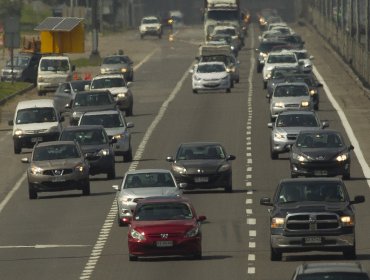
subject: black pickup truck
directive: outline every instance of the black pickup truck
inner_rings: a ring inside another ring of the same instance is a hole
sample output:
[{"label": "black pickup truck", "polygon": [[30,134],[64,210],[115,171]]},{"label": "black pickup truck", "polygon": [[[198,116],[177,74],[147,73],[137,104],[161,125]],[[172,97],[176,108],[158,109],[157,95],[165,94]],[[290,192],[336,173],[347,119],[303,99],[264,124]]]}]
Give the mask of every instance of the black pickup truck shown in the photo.
[{"label": "black pickup truck", "polygon": [[342,180],[338,178],[302,178],[297,179],[282,179],[279,183],[272,199],[265,197],[260,199],[260,205],[273,206],[269,212],[270,216],[270,236],[271,254],[270,256],[272,261],[281,261],[283,253],[292,252],[319,251],[336,251],[343,252],[344,257],[351,259],[356,259],[355,224],[355,212],[353,204],[362,203],[365,199],[363,195],[355,196],[353,202],[349,197],[346,187]]}]

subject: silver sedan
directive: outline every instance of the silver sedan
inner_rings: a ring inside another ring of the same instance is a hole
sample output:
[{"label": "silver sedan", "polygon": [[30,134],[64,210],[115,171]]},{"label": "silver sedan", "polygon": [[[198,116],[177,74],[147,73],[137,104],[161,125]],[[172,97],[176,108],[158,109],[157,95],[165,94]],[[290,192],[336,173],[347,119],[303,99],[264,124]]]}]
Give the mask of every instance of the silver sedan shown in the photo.
[{"label": "silver sedan", "polygon": [[116,199],[117,198],[118,213],[117,220],[119,226],[125,226],[130,220],[138,200],[149,197],[168,196],[182,196],[182,188],[186,187],[186,183],[177,184],[175,179],[170,171],[165,169],[140,169],[142,170],[128,171],[124,176],[121,186],[115,185],[111,186],[117,191]]}]

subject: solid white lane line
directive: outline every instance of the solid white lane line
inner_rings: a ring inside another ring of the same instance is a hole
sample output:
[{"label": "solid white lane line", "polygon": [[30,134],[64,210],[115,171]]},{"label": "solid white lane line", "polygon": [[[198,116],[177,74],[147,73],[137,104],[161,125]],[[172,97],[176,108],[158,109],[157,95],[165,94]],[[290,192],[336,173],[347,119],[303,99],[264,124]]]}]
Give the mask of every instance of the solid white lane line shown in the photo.
[{"label": "solid white lane line", "polygon": [[364,157],[360,146],[358,141],[354,133],[344,112],[334,97],[325,81],[314,65],[313,67],[313,71],[319,82],[323,84],[323,87],[328,98],[331,103],[337,112],[351,143],[355,147],[354,152],[360,164],[365,177],[367,181],[368,186],[370,187],[370,170],[369,166]]},{"label": "solid white lane line", "polygon": [[28,174],[24,173],[14,186],[9,192],[3,200],[1,201],[0,206],[0,213],[1,213],[7,204],[15,193],[20,187],[27,177],[27,175]]},{"label": "solid white lane line", "polygon": [[91,247],[91,245],[76,245],[58,244],[37,244],[35,245],[19,245],[11,246],[13,245],[4,246],[0,246],[0,249],[10,249],[27,248],[40,249],[59,248],[74,248],[87,247]]},{"label": "solid white lane line", "polygon": [[[162,119],[170,103],[176,96],[180,90],[189,74],[190,72],[186,71],[173,90],[169,96],[164,102],[155,118],[148,128],[142,140],[139,145],[134,157],[134,161],[129,165],[129,170],[135,170],[138,164],[138,161],[141,159],[147,144],[150,138],[156,127]],[[118,209],[117,208],[116,199],[114,199],[110,212],[107,214],[106,219],[103,226],[106,225],[110,225],[106,228],[102,228],[101,232],[97,239],[97,243],[102,239],[106,240],[108,238]],[[104,248],[105,240],[103,244],[99,246],[100,250],[99,251],[95,250],[96,244],[93,250],[94,255],[91,253],[88,261],[86,265],[81,274],[79,279],[89,279],[95,268],[88,265],[93,255],[95,260],[99,259]],[[104,232],[104,236],[100,235]]]}]

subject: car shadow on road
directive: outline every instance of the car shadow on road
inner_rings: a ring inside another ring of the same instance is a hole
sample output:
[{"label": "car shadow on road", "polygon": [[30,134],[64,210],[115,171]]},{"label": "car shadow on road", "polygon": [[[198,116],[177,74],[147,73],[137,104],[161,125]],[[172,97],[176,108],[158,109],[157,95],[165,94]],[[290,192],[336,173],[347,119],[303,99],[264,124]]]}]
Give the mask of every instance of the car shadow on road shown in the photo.
[{"label": "car shadow on road", "polygon": [[246,189],[240,189],[234,190],[230,193],[225,192],[223,189],[196,189],[190,190],[190,189],[188,190],[183,190],[183,193],[186,194],[222,194],[220,193],[227,194],[232,194],[243,193],[247,193],[248,190]]},{"label": "car shadow on road", "polygon": [[[55,195],[49,194],[43,194],[39,195],[37,199],[41,200],[44,199],[57,199],[64,198],[82,197],[85,196],[80,193],[59,194]],[[103,192],[89,193],[91,194],[85,197],[94,196],[109,196],[117,194],[115,193],[117,192],[113,190],[112,192]]]},{"label": "car shadow on road", "polygon": [[193,259],[192,257],[180,256],[169,256],[149,257],[140,257],[138,261],[149,262],[154,262],[173,261],[197,261],[216,260],[223,260],[229,258],[233,257],[232,256],[226,255],[210,255],[204,256],[203,254],[202,259]]}]

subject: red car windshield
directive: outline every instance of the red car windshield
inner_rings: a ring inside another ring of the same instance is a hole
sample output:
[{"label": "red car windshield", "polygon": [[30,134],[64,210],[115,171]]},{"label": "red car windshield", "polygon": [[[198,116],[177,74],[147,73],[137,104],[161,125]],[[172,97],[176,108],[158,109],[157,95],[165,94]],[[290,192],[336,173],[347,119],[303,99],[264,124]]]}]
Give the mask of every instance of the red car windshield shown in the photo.
[{"label": "red car windshield", "polygon": [[140,205],[137,209],[133,219],[136,221],[149,221],[170,220],[180,220],[191,219],[193,218],[193,214],[189,206],[185,203],[172,202],[170,203],[151,203]]}]

